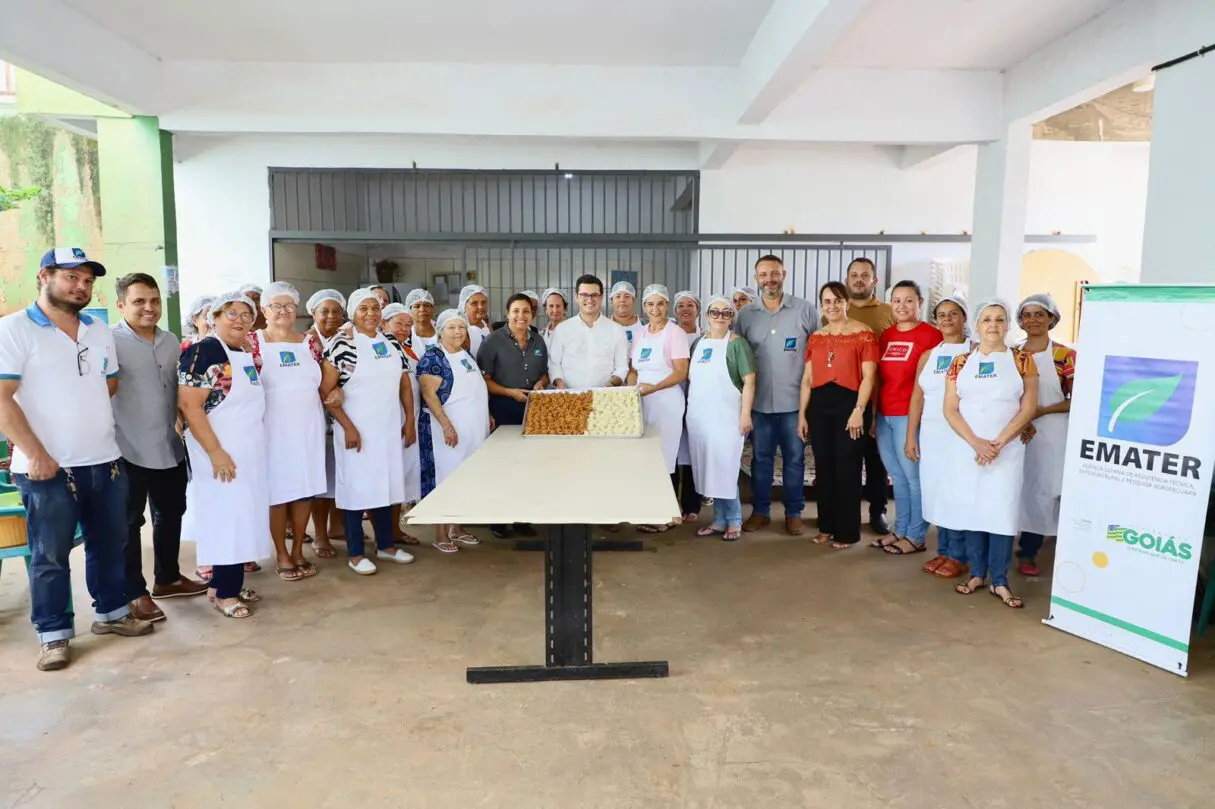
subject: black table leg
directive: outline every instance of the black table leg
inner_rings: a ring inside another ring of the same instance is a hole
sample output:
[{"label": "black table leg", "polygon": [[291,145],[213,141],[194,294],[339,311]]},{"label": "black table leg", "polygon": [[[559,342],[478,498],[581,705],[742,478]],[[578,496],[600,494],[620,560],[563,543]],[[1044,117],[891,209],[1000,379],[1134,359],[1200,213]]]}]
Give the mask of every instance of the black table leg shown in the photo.
[{"label": "black table leg", "polygon": [[548,526],[548,535],[544,542],[546,595],[545,612],[546,638],[545,664],[541,666],[479,667],[467,669],[467,681],[472,684],[583,679],[622,679],[668,677],[669,667],[667,661],[597,664],[593,663],[593,584],[592,571],[593,545],[590,526],[581,525],[556,526]]}]

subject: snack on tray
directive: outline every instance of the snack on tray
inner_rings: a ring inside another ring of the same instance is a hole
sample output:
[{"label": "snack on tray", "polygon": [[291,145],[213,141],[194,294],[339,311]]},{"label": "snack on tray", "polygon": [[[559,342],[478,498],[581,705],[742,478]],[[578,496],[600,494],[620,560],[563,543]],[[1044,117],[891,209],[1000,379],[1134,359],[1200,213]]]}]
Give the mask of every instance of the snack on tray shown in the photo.
[{"label": "snack on tray", "polygon": [[597,389],[593,391],[593,405],[587,425],[587,434],[597,436],[637,436],[642,433],[643,427],[640,394],[636,387],[622,387],[610,389]]},{"label": "snack on tray", "polygon": [[539,393],[529,396],[524,435],[584,435],[587,431],[588,418],[591,412],[593,398],[592,393],[557,392],[553,393]]}]

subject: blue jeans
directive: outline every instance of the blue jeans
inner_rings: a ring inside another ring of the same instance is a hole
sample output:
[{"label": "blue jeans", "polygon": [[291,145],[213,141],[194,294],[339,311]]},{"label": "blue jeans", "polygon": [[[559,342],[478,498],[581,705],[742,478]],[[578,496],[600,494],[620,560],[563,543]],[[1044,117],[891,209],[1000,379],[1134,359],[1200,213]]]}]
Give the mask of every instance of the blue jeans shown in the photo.
[{"label": "blue jeans", "polygon": [[1008,570],[1011,563],[1013,547],[1013,537],[1009,535],[1001,535],[978,531],[965,531],[970,570],[969,577],[983,579],[990,575],[990,583],[992,587],[1008,585]]},{"label": "blue jeans", "polygon": [[[362,521],[363,511],[341,510],[349,558],[365,556],[365,537]],[[394,550],[394,533],[392,529],[391,505],[366,510],[372,524],[376,542],[377,550],[390,551]]]},{"label": "blue jeans", "polygon": [[741,501],[739,497],[728,500],[721,498],[714,498],[714,517],[713,524],[722,526],[726,528],[741,526],[742,520]]},{"label": "blue jeans", "polygon": [[1032,561],[1040,551],[1044,543],[1045,539],[1043,535],[1031,532],[1022,531],[1020,535],[1018,548],[1016,554],[1017,558]]},{"label": "blue jeans", "polygon": [[966,532],[937,526],[938,538],[938,555],[952,559],[962,564],[967,564],[968,558]]},{"label": "blue jeans", "polygon": [[895,535],[911,540],[918,545],[923,544],[926,538],[928,527],[922,516],[922,505],[918,463],[908,459],[904,451],[908,424],[908,416],[890,416],[878,415],[876,424],[877,442],[882,462],[892,481],[896,505]]},{"label": "blue jeans", "polygon": [[753,513],[770,517],[771,505],[771,490],[773,482],[776,448],[780,447],[783,463],[783,496],[786,518],[801,516],[805,503],[804,489],[805,445],[797,434],[798,416],[797,411],[784,413],[763,413],[753,410],[753,457],[752,461]]},{"label": "blue jeans", "polygon": [[129,613],[125,561],[127,534],[126,514],[129,482],[123,462],[119,460],[109,463],[61,469],[51,480],[35,481],[22,474],[13,474],[27,515],[29,548],[31,553],[29,573],[33,622],[42,643],[75,637],[74,614],[71,602],[69,557],[79,523],[85,538],[85,565],[87,585],[98,621],[118,620]]}]

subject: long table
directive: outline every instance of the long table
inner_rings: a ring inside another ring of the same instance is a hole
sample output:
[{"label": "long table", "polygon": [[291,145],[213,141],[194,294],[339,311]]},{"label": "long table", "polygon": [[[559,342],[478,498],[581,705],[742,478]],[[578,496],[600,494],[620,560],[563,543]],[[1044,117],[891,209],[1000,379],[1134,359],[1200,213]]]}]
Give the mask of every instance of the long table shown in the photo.
[{"label": "long table", "polygon": [[650,430],[641,438],[551,437],[523,437],[520,426],[500,426],[477,451],[408,513],[410,524],[459,523],[473,525],[531,523],[544,527],[546,656],[543,665],[474,667],[467,670],[467,682],[475,684],[556,680],[666,677],[669,671],[668,661],[593,663],[592,526],[618,523],[665,524],[680,514],[666,468],[659,433]]}]

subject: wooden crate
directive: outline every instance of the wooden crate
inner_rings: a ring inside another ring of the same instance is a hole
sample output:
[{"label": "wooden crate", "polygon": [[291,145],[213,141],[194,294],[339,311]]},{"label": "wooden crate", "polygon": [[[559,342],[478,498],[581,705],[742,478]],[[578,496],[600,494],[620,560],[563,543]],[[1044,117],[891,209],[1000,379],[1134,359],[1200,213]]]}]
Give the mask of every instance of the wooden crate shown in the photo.
[{"label": "wooden crate", "polygon": [[9,548],[27,545],[27,523],[25,517],[15,516],[0,517],[0,548]]}]

